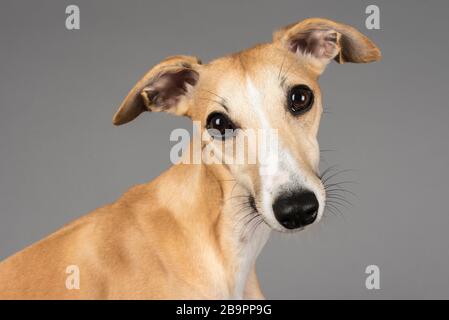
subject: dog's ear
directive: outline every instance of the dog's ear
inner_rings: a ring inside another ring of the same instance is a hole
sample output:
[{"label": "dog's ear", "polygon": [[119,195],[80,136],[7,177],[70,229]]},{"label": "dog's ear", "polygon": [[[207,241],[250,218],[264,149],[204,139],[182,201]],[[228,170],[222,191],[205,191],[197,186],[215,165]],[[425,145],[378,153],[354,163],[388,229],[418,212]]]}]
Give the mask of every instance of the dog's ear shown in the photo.
[{"label": "dog's ear", "polygon": [[148,71],[137,83],[129,93],[114,116],[112,121],[116,125],[121,125],[133,120],[140,114],[145,111],[165,111],[181,115],[185,115],[187,108],[186,99],[192,89],[196,84],[199,78],[199,74],[198,69],[201,63],[197,58],[189,56],[174,56],[166,59]]},{"label": "dog's ear", "polygon": [[311,63],[317,68],[317,72],[321,73],[329,62],[334,58],[340,64],[348,62],[359,63],[366,63],[380,60],[381,53],[378,47],[368,38],[353,27],[326,19],[318,18],[311,18],[287,26],[275,32],[273,38],[274,43],[279,44],[285,48],[299,55],[309,58]]}]

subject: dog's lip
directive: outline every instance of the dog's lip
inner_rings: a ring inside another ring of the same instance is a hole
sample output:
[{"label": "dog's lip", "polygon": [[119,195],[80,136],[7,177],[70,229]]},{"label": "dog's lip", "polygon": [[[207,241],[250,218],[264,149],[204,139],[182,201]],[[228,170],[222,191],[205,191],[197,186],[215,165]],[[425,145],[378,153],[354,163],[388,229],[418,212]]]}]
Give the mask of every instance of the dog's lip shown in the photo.
[{"label": "dog's lip", "polygon": [[263,221],[264,224],[271,229],[278,232],[283,233],[293,233],[304,230],[304,226],[297,229],[293,229],[293,230],[282,227],[279,223],[275,223],[280,225],[272,225],[265,217],[265,216],[262,211],[257,208],[257,203],[256,205],[255,197],[251,194],[250,193],[248,197],[250,204],[251,208],[259,215],[262,217]]},{"label": "dog's lip", "polygon": [[255,200],[255,198],[251,193],[248,198],[249,198],[249,204],[254,211],[260,214],[259,210],[258,210]]},{"label": "dog's lip", "polygon": [[269,228],[280,233],[291,234],[299,232],[304,230],[307,226],[303,226],[295,229],[289,229],[285,228],[282,226],[277,222],[276,221],[276,225],[273,226],[269,221],[267,221],[263,215],[264,214],[262,214],[264,222]]},{"label": "dog's lip", "polygon": [[276,228],[271,225],[267,220],[262,212],[257,206],[255,199],[255,197],[251,194],[248,196],[249,198],[251,208],[255,211],[255,213],[261,217],[264,224],[271,229],[276,230]]},{"label": "dog's lip", "polygon": [[286,229],[281,232],[283,233],[287,233],[291,234],[303,231],[304,229],[305,231],[305,227],[299,227],[301,228],[293,229]]},{"label": "dog's lip", "polygon": [[290,234],[296,233],[304,230],[306,228],[304,227],[305,226],[294,229],[288,229],[283,227],[279,228],[274,228],[270,226],[272,228],[277,231],[281,233]]}]

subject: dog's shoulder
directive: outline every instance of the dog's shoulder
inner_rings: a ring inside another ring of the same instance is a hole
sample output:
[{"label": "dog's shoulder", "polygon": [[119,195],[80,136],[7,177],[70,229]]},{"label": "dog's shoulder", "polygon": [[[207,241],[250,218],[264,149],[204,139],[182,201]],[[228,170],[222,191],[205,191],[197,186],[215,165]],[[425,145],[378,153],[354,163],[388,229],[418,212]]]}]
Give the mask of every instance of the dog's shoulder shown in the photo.
[{"label": "dog's shoulder", "polygon": [[[141,268],[138,263],[143,254],[146,260],[145,268],[157,274],[163,271],[163,262],[153,256],[155,243],[160,243],[161,239],[168,237],[167,228],[162,227],[166,224],[174,225],[174,221],[163,223],[171,215],[157,199],[158,184],[150,183],[135,186],[128,190],[115,202],[99,208],[77,219],[41,240],[18,252],[0,263],[0,298],[27,298],[58,297],[75,297],[80,294],[85,298],[103,298],[111,282],[108,275],[114,274],[125,279],[130,279],[129,270],[135,270]],[[96,288],[95,292],[66,291],[65,284],[68,274],[73,268],[77,268],[80,272],[84,289],[89,287]],[[144,270],[140,274],[146,274],[148,270]]]}]

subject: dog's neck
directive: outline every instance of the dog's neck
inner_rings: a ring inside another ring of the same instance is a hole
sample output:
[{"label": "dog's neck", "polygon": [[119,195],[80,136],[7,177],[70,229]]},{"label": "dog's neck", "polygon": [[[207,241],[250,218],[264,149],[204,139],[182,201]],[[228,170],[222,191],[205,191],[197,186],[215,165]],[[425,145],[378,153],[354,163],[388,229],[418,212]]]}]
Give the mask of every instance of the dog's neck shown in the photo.
[{"label": "dog's neck", "polygon": [[216,165],[191,165],[177,164],[160,177],[166,181],[158,185],[160,192],[169,192],[167,206],[170,212],[174,215],[176,223],[189,233],[188,241],[193,243],[192,247],[200,249],[192,257],[194,265],[200,265],[204,267],[202,278],[214,283],[211,287],[217,288],[217,292],[205,293],[215,295],[215,298],[229,298],[234,299],[243,298],[248,287],[248,278],[254,270],[256,259],[269,236],[270,230],[250,206],[247,192],[232,178],[224,166]]},{"label": "dog's neck", "polygon": [[237,182],[230,174],[229,170],[224,166],[217,165],[215,166],[204,166],[206,172],[210,173],[211,179],[215,180],[220,187],[221,191],[221,200],[222,204],[219,208],[219,219],[221,226],[217,231],[217,236],[221,238],[223,246],[228,246],[233,249],[229,260],[233,261],[230,272],[233,279],[233,298],[243,298],[248,285],[248,278],[255,267],[256,260],[266,242],[267,242],[270,232],[270,228],[263,222],[263,218],[257,211],[254,200],[251,200],[249,192],[242,187]]}]

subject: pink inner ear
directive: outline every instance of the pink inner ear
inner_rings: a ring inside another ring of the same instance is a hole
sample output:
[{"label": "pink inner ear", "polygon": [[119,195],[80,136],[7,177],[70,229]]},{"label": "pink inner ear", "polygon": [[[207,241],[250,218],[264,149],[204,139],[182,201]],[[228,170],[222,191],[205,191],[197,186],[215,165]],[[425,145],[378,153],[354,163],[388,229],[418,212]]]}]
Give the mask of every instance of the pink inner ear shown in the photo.
[{"label": "pink inner ear", "polygon": [[331,59],[335,57],[338,52],[338,48],[337,43],[338,37],[336,32],[332,30],[310,30],[312,31],[303,32],[299,34],[294,38],[290,41],[289,48],[292,52],[297,52],[301,53],[305,55],[311,55],[316,58],[321,59]]},{"label": "pink inner ear", "polygon": [[187,85],[194,86],[198,80],[198,73],[191,69],[183,69],[179,71],[164,73],[156,77],[144,90],[149,100],[156,108],[167,109],[174,106],[178,102],[180,97],[186,93],[188,88]]}]

